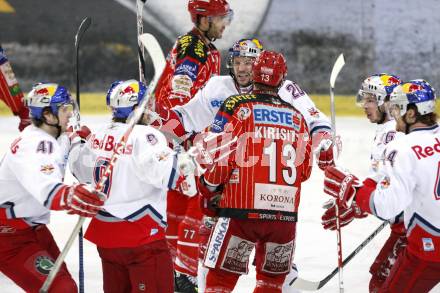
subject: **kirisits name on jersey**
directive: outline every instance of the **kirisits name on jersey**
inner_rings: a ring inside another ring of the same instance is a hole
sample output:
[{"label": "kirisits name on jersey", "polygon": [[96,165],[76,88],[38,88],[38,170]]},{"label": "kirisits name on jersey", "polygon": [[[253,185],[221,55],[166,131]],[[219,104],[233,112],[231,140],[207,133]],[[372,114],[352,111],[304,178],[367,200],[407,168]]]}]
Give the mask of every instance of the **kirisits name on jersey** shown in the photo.
[{"label": "kirisits name on jersey", "polygon": [[[253,108],[253,114],[255,129],[254,137],[258,138],[279,139],[294,142],[296,136],[295,132],[299,131],[300,127],[300,118],[295,112],[290,109],[273,107],[266,105],[255,105]],[[266,125],[272,125],[275,127],[268,126]]]}]

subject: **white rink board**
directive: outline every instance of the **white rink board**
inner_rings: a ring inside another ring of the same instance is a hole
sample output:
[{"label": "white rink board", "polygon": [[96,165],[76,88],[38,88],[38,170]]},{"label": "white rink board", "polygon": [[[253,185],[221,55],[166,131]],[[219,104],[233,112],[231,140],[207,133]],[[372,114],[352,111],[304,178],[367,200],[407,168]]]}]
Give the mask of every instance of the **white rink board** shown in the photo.
[{"label": "white rink board", "polygon": [[[311,177],[303,186],[299,215],[295,259],[301,277],[310,280],[318,280],[323,278],[337,266],[336,240],[336,233],[323,230],[320,223],[320,219],[323,211],[321,204],[329,198],[322,192],[323,175],[319,168],[315,166]],[[337,118],[337,132],[342,136],[343,148],[339,163],[359,176],[367,175],[370,148],[374,135],[375,126],[363,118]],[[368,293],[369,267],[389,233],[389,228],[386,228],[344,268],[344,277],[345,293]],[[381,222],[373,217],[369,217],[361,220],[356,220],[342,231],[343,250],[345,257],[366,238]],[[100,260],[95,247],[89,241],[84,241],[85,261],[85,292],[102,292],[102,276]],[[49,228],[52,232],[60,248],[64,245],[77,220],[76,217],[68,215],[63,212],[53,212]],[[0,153],[2,157],[9,144],[18,133],[18,119],[14,117],[0,117]],[[255,282],[255,270],[251,268],[249,275],[241,277],[234,292],[252,292]],[[66,260],[69,270],[78,282],[78,244],[75,243]],[[81,121],[89,126],[92,130],[107,122],[110,116],[84,116]],[[23,292],[0,272],[0,292],[10,293]],[[338,277],[337,275],[319,292],[338,292]],[[430,292],[440,292],[439,286]]]}]

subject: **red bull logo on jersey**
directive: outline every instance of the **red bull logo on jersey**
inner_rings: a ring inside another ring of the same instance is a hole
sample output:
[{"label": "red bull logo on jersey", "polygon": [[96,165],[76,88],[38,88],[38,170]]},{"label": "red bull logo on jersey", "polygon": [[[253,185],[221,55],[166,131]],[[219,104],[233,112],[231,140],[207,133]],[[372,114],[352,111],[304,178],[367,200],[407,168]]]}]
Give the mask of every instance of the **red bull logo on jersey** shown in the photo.
[{"label": "red bull logo on jersey", "polygon": [[40,170],[40,172],[45,173],[43,174],[49,175],[53,173],[55,169],[53,165],[52,164],[48,164],[46,165],[41,165]]},{"label": "red bull logo on jersey", "polygon": [[267,124],[277,126],[282,126],[288,128],[293,128],[299,131],[299,126],[300,120],[294,117],[294,113],[291,109],[280,108],[263,105],[255,105],[253,109],[254,121],[255,125],[262,124]]},{"label": "red bull logo on jersey", "polygon": [[432,144],[434,145],[429,146],[425,146],[423,147],[419,145],[413,145],[411,148],[416,155],[418,160],[424,159],[425,158],[430,157],[436,154],[436,153],[440,153],[440,140],[437,138],[435,138],[435,143]]}]

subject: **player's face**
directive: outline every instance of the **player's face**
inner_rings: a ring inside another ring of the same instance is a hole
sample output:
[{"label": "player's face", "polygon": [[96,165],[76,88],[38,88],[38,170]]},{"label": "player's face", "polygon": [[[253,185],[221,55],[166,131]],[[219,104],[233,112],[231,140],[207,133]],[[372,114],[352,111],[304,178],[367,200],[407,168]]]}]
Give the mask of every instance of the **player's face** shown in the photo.
[{"label": "player's face", "polygon": [[215,17],[211,17],[211,25],[208,31],[208,36],[215,39],[221,39],[224,31],[227,25],[229,25],[230,21],[230,20],[229,16],[213,16]]},{"label": "player's face", "polygon": [[241,86],[247,86],[251,83],[252,79],[252,70],[253,66],[254,58],[250,57],[238,56],[233,58],[233,70],[235,77],[237,83]]},{"label": "player's face", "polygon": [[73,105],[71,104],[62,104],[58,109],[58,115],[59,123],[62,132],[66,131],[69,120],[72,117],[73,113]]},{"label": "player's face", "polygon": [[377,123],[382,120],[382,116],[379,110],[376,98],[373,94],[364,93],[362,99],[362,106],[364,110],[364,112],[371,123]]},{"label": "player's face", "polygon": [[404,118],[401,114],[401,113],[400,109],[398,105],[390,105],[389,109],[390,113],[391,116],[395,119],[396,123],[396,130],[400,132],[406,132],[406,124]]}]

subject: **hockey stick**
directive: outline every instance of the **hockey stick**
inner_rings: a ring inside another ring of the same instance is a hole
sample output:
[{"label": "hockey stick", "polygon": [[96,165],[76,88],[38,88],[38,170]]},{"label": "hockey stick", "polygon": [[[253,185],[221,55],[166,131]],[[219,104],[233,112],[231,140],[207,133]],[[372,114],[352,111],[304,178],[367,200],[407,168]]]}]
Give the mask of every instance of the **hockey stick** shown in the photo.
[{"label": "hockey stick", "polygon": [[[334,96],[334,89],[336,80],[341,70],[345,64],[345,62],[343,54],[340,54],[337,59],[333,66],[330,77],[330,91],[331,113],[331,120],[332,128],[333,136],[332,134],[333,145],[335,145],[336,139],[335,103]],[[343,269],[342,242],[341,229],[339,217],[339,207],[337,202],[335,206],[336,224],[337,245],[338,257],[338,267],[339,285],[339,289],[340,293],[344,293],[343,276]],[[339,200],[339,196],[337,200]]]},{"label": "hockey stick", "polygon": [[[129,118],[127,122],[128,128],[115,148],[111,158],[102,176],[97,184],[96,183],[95,189],[98,193],[102,191],[107,180],[111,175],[114,166],[120,155],[124,150],[128,139],[134,127],[138,122],[142,116],[155,85],[154,84],[150,84],[147,90],[146,98],[141,103],[133,112],[133,113]],[[40,290],[39,293],[47,293],[50,286],[59,270],[73,243],[86,218],[84,217],[80,217],[62,251],[58,257],[46,280]]]},{"label": "hockey stick", "polygon": [[[114,165],[125,148],[126,143],[134,127],[142,116],[154,90],[157,83],[153,80],[148,87],[146,97],[134,111],[127,121],[128,127],[114,151],[112,155],[111,159],[98,183],[96,184],[95,189],[97,191],[103,191],[104,185],[111,174]],[[39,291],[41,293],[47,293],[50,286],[59,270],[77,235],[85,220],[85,217],[80,217],[62,251],[58,257],[45,282]],[[154,65],[155,63],[156,56],[150,55]]]},{"label": "hockey stick", "polygon": [[75,36],[75,61],[76,83],[76,98],[78,106],[79,108],[80,106],[80,92],[79,71],[79,53],[80,43],[85,33],[90,26],[91,24],[91,17],[87,17],[82,20],[82,21],[79,27]]},{"label": "hockey stick", "polygon": [[156,38],[152,34],[146,33],[139,36],[139,43],[142,48],[145,48],[150,56],[155,56],[155,58],[151,58],[153,63],[154,71],[154,75],[152,81],[155,85],[157,83],[165,67],[166,63],[165,57],[162,49]]},{"label": "hockey stick", "polygon": [[[78,29],[76,34],[74,43],[75,47],[75,61],[76,83],[76,100],[78,107],[78,111],[80,110],[80,91],[79,68],[79,53],[80,43],[85,33],[91,24],[91,18],[86,16],[82,21]],[[81,226],[78,237],[79,255],[79,292],[84,293],[84,266],[83,261],[84,257],[83,246],[83,229]],[[79,111],[77,114],[77,122],[78,128],[80,123],[80,116]]]},{"label": "hockey stick", "polygon": [[[311,281],[303,279],[299,277],[292,280],[289,285],[296,289],[308,291],[314,291],[318,290],[328,283],[336,274],[339,270],[339,266],[326,276],[326,277],[319,281]],[[350,255],[346,257],[342,263],[342,266],[344,266],[354,258],[354,256],[358,254],[375,236],[381,232],[388,223],[389,222],[385,221],[371,233],[357,248],[352,251]]]},{"label": "hockey stick", "polygon": [[144,51],[142,46],[141,45],[140,41],[140,37],[143,33],[143,11],[144,5],[146,2],[146,0],[136,0],[137,28],[138,47],[139,69],[139,80],[146,84],[146,70],[144,56]]}]

